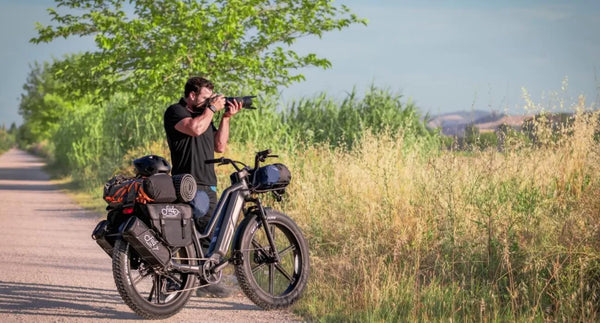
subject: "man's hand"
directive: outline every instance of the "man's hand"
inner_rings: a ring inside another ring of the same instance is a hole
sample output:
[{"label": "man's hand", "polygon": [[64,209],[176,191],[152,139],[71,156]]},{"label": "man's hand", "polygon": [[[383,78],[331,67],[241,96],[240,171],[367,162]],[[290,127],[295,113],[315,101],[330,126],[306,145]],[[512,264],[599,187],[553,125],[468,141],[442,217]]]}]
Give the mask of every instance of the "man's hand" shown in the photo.
[{"label": "man's hand", "polygon": [[242,101],[234,100],[227,102],[227,108],[225,113],[223,117],[229,118],[237,113],[242,109],[243,103]]},{"label": "man's hand", "polygon": [[225,107],[225,98],[223,95],[219,94],[212,96],[209,103],[215,107],[217,111],[223,110]]}]

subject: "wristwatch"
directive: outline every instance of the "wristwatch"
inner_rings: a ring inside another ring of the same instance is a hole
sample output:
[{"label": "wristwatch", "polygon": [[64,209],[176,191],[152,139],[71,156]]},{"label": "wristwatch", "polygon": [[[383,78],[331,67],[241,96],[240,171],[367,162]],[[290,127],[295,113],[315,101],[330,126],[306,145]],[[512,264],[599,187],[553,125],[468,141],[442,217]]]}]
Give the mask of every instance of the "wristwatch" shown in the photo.
[{"label": "wristwatch", "polygon": [[214,113],[216,113],[217,112],[217,108],[213,105],[210,105],[208,108]]}]

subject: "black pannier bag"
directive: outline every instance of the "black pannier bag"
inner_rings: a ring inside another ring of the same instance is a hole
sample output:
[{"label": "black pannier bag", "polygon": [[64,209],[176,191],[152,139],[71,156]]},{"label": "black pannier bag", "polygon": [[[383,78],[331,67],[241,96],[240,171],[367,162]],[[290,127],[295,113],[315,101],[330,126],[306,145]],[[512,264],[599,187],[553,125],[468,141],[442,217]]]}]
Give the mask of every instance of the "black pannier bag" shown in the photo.
[{"label": "black pannier bag", "polygon": [[284,164],[278,163],[274,163],[276,164],[267,165],[259,168],[255,171],[253,181],[256,190],[281,190],[285,188],[290,182],[291,178],[291,174],[288,168]]},{"label": "black pannier bag", "polygon": [[109,241],[107,238],[108,230],[108,220],[102,220],[96,226],[92,233],[92,239],[96,241],[99,246],[112,258],[113,249],[114,245],[114,239],[110,239],[113,241]]},{"label": "black pannier bag", "polygon": [[158,173],[148,177],[143,180],[143,188],[148,197],[152,199],[152,203],[170,203],[176,201],[177,197],[173,181],[170,175],[163,173]]},{"label": "black pannier bag", "polygon": [[192,243],[193,222],[192,217],[192,210],[190,204],[147,204],[145,207],[148,213],[148,216],[152,225],[160,234],[170,247],[184,247]]}]

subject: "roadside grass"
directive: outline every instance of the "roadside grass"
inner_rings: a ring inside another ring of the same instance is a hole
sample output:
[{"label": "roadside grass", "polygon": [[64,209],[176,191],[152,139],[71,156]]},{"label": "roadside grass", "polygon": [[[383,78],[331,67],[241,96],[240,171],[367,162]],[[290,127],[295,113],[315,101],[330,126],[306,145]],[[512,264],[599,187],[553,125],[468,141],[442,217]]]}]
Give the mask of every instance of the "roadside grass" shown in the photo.
[{"label": "roadside grass", "polygon": [[[312,270],[308,289],[294,310],[308,320],[328,322],[343,321],[359,322],[402,321],[538,321],[572,319],[591,321],[599,319],[597,300],[600,295],[600,205],[599,148],[594,139],[597,114],[578,113],[571,126],[558,137],[541,138],[534,144],[516,144],[501,153],[495,150],[477,151],[469,155],[430,150],[427,142],[405,145],[401,135],[375,135],[367,131],[351,151],[325,144],[299,147],[289,151],[274,151],[293,172],[293,180],[282,204],[275,205],[266,197],[267,203],[288,213],[302,228],[310,244]],[[146,154],[169,155],[164,141],[129,151],[117,172],[131,171],[131,160]],[[224,155],[230,158],[251,162],[253,153],[266,147],[233,143]],[[86,207],[96,208],[104,206],[99,186],[97,190],[77,191],[73,198]],[[220,190],[228,185],[229,167],[217,167]],[[66,185],[69,190],[78,188]]]},{"label": "roadside grass", "polygon": [[[600,293],[600,148],[597,142],[598,113],[586,113],[581,103],[572,121],[557,128],[543,116],[533,121],[529,138],[520,133],[508,134],[503,149],[477,150],[465,153],[436,149],[434,136],[406,136],[402,126],[388,130],[369,131],[367,127],[346,144],[318,140],[278,145],[275,138],[232,142],[224,156],[251,163],[256,151],[272,148],[282,162],[292,170],[292,182],[281,204],[275,205],[267,196],[264,201],[288,214],[300,225],[309,241],[312,270],[307,291],[294,310],[308,320],[328,322],[433,321],[554,321],[561,320],[598,321]],[[129,149],[112,173],[132,173],[131,160],[144,155],[156,154],[168,157],[168,150],[164,140]],[[98,178],[82,192],[76,199],[101,204],[102,184],[107,178]],[[288,116],[294,123],[308,124],[329,114],[333,117],[344,114],[327,104],[325,109],[311,120],[302,114]],[[220,191],[228,185],[231,167],[217,167]]]},{"label": "roadside grass", "polygon": [[312,146],[283,160],[294,172],[295,177],[283,210],[300,223],[310,242],[312,267],[309,291],[296,309],[306,317],[320,321],[358,321],[536,320],[579,319],[585,321],[598,319],[597,299],[600,295],[599,202],[600,185],[599,172],[600,151],[594,139],[598,116],[579,112],[571,126],[561,130],[558,136],[545,136],[547,124],[539,123],[539,136],[534,144],[515,145],[501,154],[495,150],[479,151],[467,156],[449,151],[423,153],[418,144],[407,150],[401,138],[383,135],[373,136],[367,132],[352,151]]},{"label": "roadside grass", "polygon": [[93,211],[99,214],[99,218],[106,218],[106,202],[102,198],[102,190],[101,186],[98,190],[82,190],[82,188],[72,181],[69,176],[52,181],[56,184],[77,204],[85,209]]}]

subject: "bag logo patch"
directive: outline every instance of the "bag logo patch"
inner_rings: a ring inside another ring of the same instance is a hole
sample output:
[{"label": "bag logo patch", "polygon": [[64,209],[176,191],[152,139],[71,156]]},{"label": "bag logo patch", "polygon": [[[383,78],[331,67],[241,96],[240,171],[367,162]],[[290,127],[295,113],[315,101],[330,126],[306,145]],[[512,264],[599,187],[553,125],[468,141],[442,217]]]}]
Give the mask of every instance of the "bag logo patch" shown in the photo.
[{"label": "bag logo patch", "polygon": [[180,215],[180,211],[175,206],[171,205],[167,205],[161,209],[161,214],[165,217],[176,217]]},{"label": "bag logo patch", "polygon": [[158,251],[159,249],[159,243],[153,236],[149,234],[145,234],[144,236],[144,240],[147,245],[151,250]]}]

